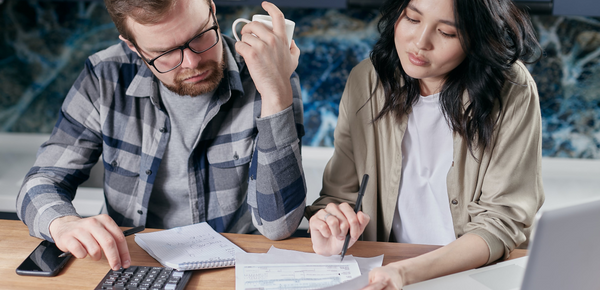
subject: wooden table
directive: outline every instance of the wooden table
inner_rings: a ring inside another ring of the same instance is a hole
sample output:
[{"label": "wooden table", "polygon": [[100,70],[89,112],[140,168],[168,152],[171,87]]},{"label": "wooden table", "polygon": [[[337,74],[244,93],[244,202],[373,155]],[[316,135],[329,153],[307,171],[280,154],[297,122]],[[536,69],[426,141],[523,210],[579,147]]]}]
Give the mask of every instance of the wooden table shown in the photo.
[{"label": "wooden table", "polygon": [[[60,273],[54,277],[19,276],[14,272],[18,266],[41,241],[29,235],[27,227],[20,221],[0,220],[0,289],[93,289],[110,269],[105,257],[98,261],[94,261],[88,257],[84,259],[71,259]],[[353,247],[348,250],[348,254],[361,257],[371,257],[384,254],[383,265],[396,261],[420,255],[438,248],[438,246],[358,241]],[[291,238],[281,241],[271,241],[259,235],[224,234],[223,235],[249,253],[265,253],[273,245],[281,249],[285,249],[312,252],[312,245],[309,238]],[[199,270],[193,275],[186,289],[235,289],[235,269],[233,267],[219,269]],[[161,266],[157,262],[135,243],[134,236],[128,236],[127,240],[132,260],[132,265],[151,266]],[[509,258],[516,258],[526,255],[526,250],[515,250]],[[147,229],[143,232],[157,231],[154,229]]]}]

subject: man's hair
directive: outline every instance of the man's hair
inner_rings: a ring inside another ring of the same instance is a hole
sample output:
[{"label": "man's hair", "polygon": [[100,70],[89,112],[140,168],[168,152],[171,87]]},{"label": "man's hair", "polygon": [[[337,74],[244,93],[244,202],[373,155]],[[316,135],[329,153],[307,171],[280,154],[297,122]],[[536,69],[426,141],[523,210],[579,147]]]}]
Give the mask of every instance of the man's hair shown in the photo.
[{"label": "man's hair", "polygon": [[[105,0],[105,5],[118,31],[123,38],[135,43],[134,37],[127,25],[127,19],[128,17],[140,24],[152,24],[157,23],[163,19],[179,0]],[[204,0],[210,6],[212,1],[210,0]]]}]

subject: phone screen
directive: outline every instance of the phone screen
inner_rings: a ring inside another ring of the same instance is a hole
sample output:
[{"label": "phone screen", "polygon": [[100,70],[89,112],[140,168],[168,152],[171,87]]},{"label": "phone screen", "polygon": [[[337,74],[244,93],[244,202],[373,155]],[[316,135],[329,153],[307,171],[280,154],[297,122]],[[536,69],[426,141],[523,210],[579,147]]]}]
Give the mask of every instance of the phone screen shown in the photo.
[{"label": "phone screen", "polygon": [[48,241],[44,240],[36,248],[22,263],[16,270],[17,274],[22,275],[49,276],[55,276],[71,257],[70,254],[60,258],[59,257],[63,252],[57,248],[55,244]]}]

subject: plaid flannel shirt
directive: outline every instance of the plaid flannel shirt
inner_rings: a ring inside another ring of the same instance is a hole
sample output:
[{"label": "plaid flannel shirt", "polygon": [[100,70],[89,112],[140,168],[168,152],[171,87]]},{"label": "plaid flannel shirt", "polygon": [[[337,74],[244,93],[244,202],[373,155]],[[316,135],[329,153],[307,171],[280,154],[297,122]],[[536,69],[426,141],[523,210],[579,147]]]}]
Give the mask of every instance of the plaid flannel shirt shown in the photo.
[{"label": "plaid flannel shirt", "polygon": [[[48,227],[55,218],[78,214],[72,204],[78,186],[88,178],[91,169],[101,156],[104,168],[105,211],[121,226],[145,225],[149,200],[156,174],[169,139],[170,122],[160,98],[158,80],[140,58],[121,42],[89,57],[82,72],[67,95],[50,139],[40,147],[35,164],[27,174],[17,199],[17,213],[29,228],[31,235],[52,241]],[[296,73],[292,74],[293,105],[282,112],[260,119],[261,100],[242,58],[235,52],[233,39],[222,36],[227,66],[223,79],[209,103],[199,143],[192,151],[188,163],[191,202],[197,204],[192,213],[194,222],[207,221],[217,232],[253,233],[257,230],[270,239],[284,239],[294,233],[302,218],[305,205],[306,189],[300,155],[301,145],[300,138],[304,135],[302,106],[299,80]]]}]

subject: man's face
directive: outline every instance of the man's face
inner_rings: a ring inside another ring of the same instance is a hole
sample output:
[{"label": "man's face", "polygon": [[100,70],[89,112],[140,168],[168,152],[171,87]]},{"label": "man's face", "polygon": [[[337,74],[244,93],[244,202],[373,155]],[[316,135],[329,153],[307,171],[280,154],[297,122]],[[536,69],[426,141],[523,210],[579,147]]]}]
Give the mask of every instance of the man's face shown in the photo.
[{"label": "man's face", "polygon": [[[176,5],[159,23],[143,25],[129,18],[127,23],[136,42],[138,49],[129,42],[127,42],[130,48],[143,56],[146,60],[150,60],[173,48],[181,46],[200,33],[210,28],[215,24],[206,1],[186,0],[179,0]],[[149,66],[157,78],[170,90],[180,95],[188,95],[195,96],[215,90],[223,77],[224,62],[223,53],[223,45],[218,32],[219,43],[201,54],[197,54],[188,49],[183,50],[183,60],[180,66],[173,70],[165,73],[159,73],[153,66]]]}]

